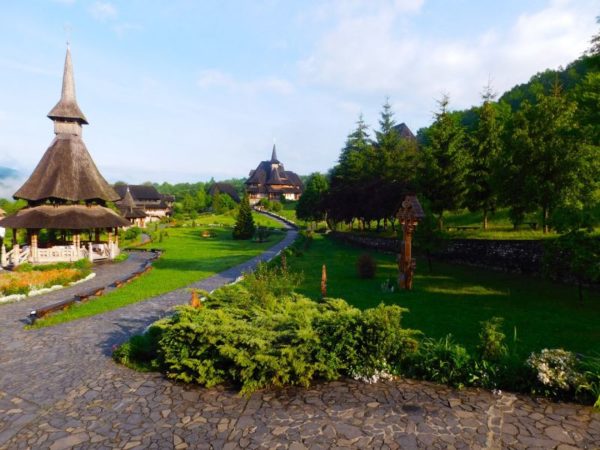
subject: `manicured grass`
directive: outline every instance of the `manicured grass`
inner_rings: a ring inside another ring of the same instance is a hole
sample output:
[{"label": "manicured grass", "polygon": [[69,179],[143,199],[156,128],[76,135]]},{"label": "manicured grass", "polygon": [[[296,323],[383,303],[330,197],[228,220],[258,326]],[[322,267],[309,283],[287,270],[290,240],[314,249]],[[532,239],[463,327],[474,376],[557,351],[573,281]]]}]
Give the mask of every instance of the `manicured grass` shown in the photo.
[{"label": "manicured grass", "polygon": [[[234,227],[236,220],[235,212],[231,214],[223,214],[219,215],[209,214],[205,214],[199,215],[196,219],[183,222],[186,226],[190,226],[192,223],[196,226],[213,226]],[[260,226],[283,229],[283,225],[275,220],[267,216],[253,212],[254,223],[258,226]]]},{"label": "manicured grass", "polygon": [[515,326],[517,333],[517,350],[524,354],[544,348],[562,348],[586,354],[600,354],[600,293],[586,291],[583,305],[578,303],[576,288],[533,278],[435,262],[430,275],[425,259],[417,259],[417,271],[413,291],[382,292],[381,284],[388,278],[395,282],[397,270],[394,256],[371,252],[379,264],[376,279],[362,280],[357,277],[356,259],[364,250],[345,245],[316,234],[310,248],[301,257],[291,256],[287,259],[289,268],[304,272],[304,280],[299,292],[315,299],[320,297],[321,264],[327,264],[328,297],[339,297],[360,308],[374,307],[382,301],[388,304],[398,304],[411,310],[405,315],[404,326],[421,330],[428,336],[439,338],[449,333],[470,349],[476,346],[481,322],[497,315],[505,319],[504,330],[511,342]]},{"label": "manicured grass", "polygon": [[287,219],[297,223],[299,222],[296,216],[296,210],[297,202],[286,202],[282,204],[283,207],[281,211],[277,212],[277,214],[286,218]]},{"label": "manicured grass", "polygon": [[[75,306],[61,313],[36,321],[35,327],[53,325],[105,312],[111,310],[180,288],[241,263],[259,254],[283,238],[284,232],[273,232],[267,242],[259,243],[252,241],[236,241],[231,238],[231,229],[223,228],[168,228],[162,242],[149,244],[151,247],[165,250],[160,259],[153,263],[153,270],[128,284],[101,297]],[[204,239],[201,235],[203,229],[210,229],[213,237]]]}]

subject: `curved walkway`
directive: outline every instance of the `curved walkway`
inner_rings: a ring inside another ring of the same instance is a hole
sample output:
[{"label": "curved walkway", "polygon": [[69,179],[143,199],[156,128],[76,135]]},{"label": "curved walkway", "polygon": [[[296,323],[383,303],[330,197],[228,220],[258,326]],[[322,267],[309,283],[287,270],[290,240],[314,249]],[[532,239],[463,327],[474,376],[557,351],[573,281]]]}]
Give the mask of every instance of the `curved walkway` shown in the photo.
[{"label": "curved walkway", "polygon": [[[342,447],[365,448],[577,448],[593,448],[600,443],[600,416],[588,408],[470,390],[457,391],[428,383],[404,381],[386,382],[371,385],[350,381],[319,384],[309,389],[290,389],[259,392],[247,398],[221,388],[207,389],[174,383],[157,374],[137,373],[114,363],[110,358],[112,348],[168,312],[171,307],[189,301],[189,292],[182,289],[97,316],[38,330],[25,331],[20,322],[0,311],[0,448],[12,449],[29,448],[141,448],[167,449],[202,448],[321,448]],[[261,260],[268,259],[293,240],[296,232],[290,230],[283,242],[253,260],[195,284],[206,291],[233,280]]]}]

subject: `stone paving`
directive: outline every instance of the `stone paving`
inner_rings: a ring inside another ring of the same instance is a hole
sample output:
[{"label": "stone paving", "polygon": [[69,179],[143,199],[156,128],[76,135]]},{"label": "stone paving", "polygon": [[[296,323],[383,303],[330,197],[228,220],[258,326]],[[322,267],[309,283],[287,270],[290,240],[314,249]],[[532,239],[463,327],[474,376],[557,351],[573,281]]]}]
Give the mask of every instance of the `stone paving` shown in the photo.
[{"label": "stone paving", "polygon": [[[497,395],[468,389],[460,391],[428,383],[400,380],[369,384],[347,381],[318,384],[308,389],[266,390],[245,398],[224,388],[209,389],[174,383],[157,374],[138,373],[116,364],[110,358],[111,348],[166,314],[175,305],[189,301],[189,293],[183,289],[101,315],[42,329],[25,331],[20,320],[27,315],[32,303],[48,299],[30,300],[0,307],[0,449],[122,448],[126,449],[259,448],[321,449],[328,448],[555,448],[563,450],[574,448],[600,448],[600,415],[589,408],[570,404],[560,404],[508,394]],[[233,279],[259,262],[255,259],[194,285],[209,291]],[[295,231],[289,231],[286,239],[259,258],[268,259],[295,238]]]}]

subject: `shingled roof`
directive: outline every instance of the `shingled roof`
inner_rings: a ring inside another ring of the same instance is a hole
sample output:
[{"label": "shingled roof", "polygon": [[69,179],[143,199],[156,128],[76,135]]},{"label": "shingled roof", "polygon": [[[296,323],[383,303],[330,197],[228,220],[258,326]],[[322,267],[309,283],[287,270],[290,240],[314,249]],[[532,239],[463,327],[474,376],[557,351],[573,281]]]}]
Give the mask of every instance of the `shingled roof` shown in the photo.
[{"label": "shingled roof", "polygon": [[416,140],[415,136],[408,126],[403,122],[393,127],[401,138],[412,140]]},{"label": "shingled roof", "polygon": [[111,209],[97,205],[90,206],[84,205],[42,205],[36,207],[26,208],[19,211],[15,214],[0,220],[0,226],[15,229],[60,229],[81,230],[97,228],[108,228],[129,226],[130,223]]},{"label": "shingled roof", "polygon": [[119,196],[119,198],[124,198],[127,191],[130,191],[131,196],[133,197],[134,201],[149,201],[147,200],[156,201],[163,200],[165,196],[159,193],[155,186],[149,185],[120,185],[113,187]]},{"label": "shingled roof", "polygon": [[75,87],[70,49],[68,46],[65,59],[61,97],[59,101],[48,114],[48,117],[54,120],[58,120],[62,119],[73,120],[82,124],[89,124],[85,116],[80,109],[76,100]]},{"label": "shingled roof", "polygon": [[30,177],[14,195],[14,199],[22,199],[32,202],[47,200],[59,200],[76,202],[100,200],[105,202],[119,200],[119,196],[101,175],[97,168],[80,136],[73,135],[59,134],[50,145]]},{"label": "shingled roof", "polygon": [[136,207],[136,204],[129,189],[128,186],[125,195],[117,204],[122,216],[128,219],[144,218],[148,215],[141,209]]}]

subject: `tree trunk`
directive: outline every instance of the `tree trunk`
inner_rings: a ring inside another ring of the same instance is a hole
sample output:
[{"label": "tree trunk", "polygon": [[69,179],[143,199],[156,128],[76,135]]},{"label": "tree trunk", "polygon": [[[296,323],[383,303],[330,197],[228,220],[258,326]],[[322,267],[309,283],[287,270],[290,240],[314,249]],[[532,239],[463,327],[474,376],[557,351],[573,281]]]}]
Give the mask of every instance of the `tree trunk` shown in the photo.
[{"label": "tree trunk", "polygon": [[549,211],[547,207],[544,207],[543,210],[542,218],[543,228],[543,233],[546,234],[549,232],[549,227],[548,223],[549,215]]},{"label": "tree trunk", "polygon": [[488,229],[488,211],[484,209],[483,212],[483,229],[486,230]]}]

